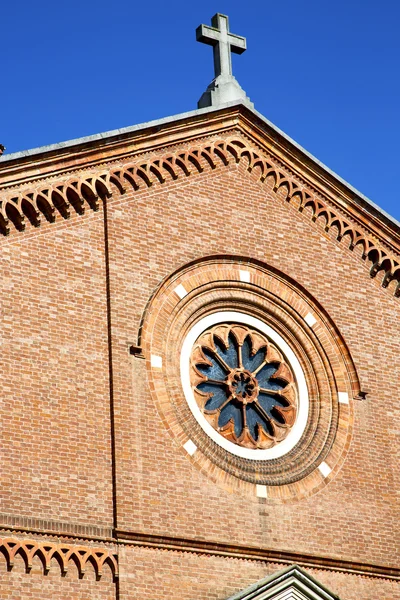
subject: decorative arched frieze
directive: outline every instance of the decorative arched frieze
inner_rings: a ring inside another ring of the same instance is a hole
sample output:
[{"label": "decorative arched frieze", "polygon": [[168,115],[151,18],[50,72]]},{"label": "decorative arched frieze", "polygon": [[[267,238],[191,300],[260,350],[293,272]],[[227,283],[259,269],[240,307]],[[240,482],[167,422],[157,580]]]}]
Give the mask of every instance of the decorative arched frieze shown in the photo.
[{"label": "decorative arched frieze", "polygon": [[6,560],[8,569],[12,570],[16,557],[20,556],[23,560],[25,564],[25,568],[27,573],[31,571],[33,564],[33,559],[37,557],[41,560],[43,567],[43,572],[45,575],[49,573],[52,559],[56,560],[60,568],[60,575],[65,576],[72,561],[75,565],[81,578],[84,576],[88,564],[91,565],[95,572],[97,581],[102,577],[105,565],[109,568],[114,579],[118,578],[118,568],[117,555],[108,550],[109,549],[48,542],[40,542],[36,540],[22,540],[15,538],[0,538],[0,551],[4,556]]},{"label": "decorative arched frieze", "polygon": [[116,194],[122,195],[129,190],[138,191],[215,169],[233,163],[247,162],[247,170],[255,175],[261,183],[271,181],[274,192],[302,213],[309,214],[312,221],[321,223],[326,232],[334,231],[337,240],[343,243],[351,250],[361,247],[361,258],[371,263],[370,276],[374,277],[383,270],[382,286],[387,288],[392,281],[398,282],[394,287],[394,295],[400,298],[400,259],[389,250],[371,234],[365,231],[365,224],[357,225],[347,216],[310,188],[308,184],[300,182],[259,149],[255,150],[245,139],[238,136],[204,143],[187,151],[178,151],[144,162],[130,161],[93,174],[82,173],[63,182],[58,181],[30,190],[6,192],[0,202],[0,233],[8,236],[11,227],[23,232],[27,221],[34,227],[38,227],[43,219],[53,223],[58,215],[67,220],[73,213],[82,214],[88,209],[96,212],[99,208],[99,201]]}]

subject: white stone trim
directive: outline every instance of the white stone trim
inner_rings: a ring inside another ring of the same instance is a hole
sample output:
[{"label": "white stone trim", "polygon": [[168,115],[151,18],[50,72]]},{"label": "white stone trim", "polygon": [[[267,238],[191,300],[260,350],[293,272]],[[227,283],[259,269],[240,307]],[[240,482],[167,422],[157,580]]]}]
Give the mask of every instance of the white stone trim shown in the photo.
[{"label": "white stone trim", "polygon": [[151,365],[153,368],[157,368],[161,369],[162,367],[162,357],[157,355],[151,355]]},{"label": "white stone trim", "polygon": [[[208,436],[217,444],[236,456],[252,460],[270,460],[281,457],[291,450],[299,442],[307,423],[309,408],[309,399],[307,386],[304,374],[298,359],[290,347],[280,335],[268,325],[257,318],[237,311],[221,311],[206,316],[194,325],[187,335],[183,343],[180,360],[181,380],[185,397],[196,420]],[[239,446],[229,441],[218,433],[205,418],[196,402],[190,381],[190,356],[194,343],[203,331],[216,324],[229,321],[241,323],[259,330],[263,333],[277,345],[284,355],[294,372],[299,394],[299,405],[296,420],[286,439],[270,449],[250,449]]]},{"label": "white stone trim", "polygon": [[339,403],[345,404],[349,404],[349,396],[347,392],[338,392],[338,399]]},{"label": "white stone trim", "polygon": [[197,447],[192,440],[189,439],[183,446],[184,448],[190,456],[193,456],[197,449]]},{"label": "white stone trim", "polygon": [[241,282],[250,283],[250,272],[246,270],[239,270],[240,278],[240,280]]},{"label": "white stone trim", "polygon": [[324,478],[327,478],[330,474],[332,470],[326,462],[322,462],[319,466],[318,468]]},{"label": "white stone trim", "polygon": [[259,484],[256,484],[256,493],[257,497],[262,498],[268,498],[267,486]]},{"label": "white stone trim", "polygon": [[180,299],[183,299],[187,294],[188,293],[184,286],[181,284],[179,284],[174,290],[174,292],[178,295]]},{"label": "white stone trim", "polygon": [[313,314],[309,312],[304,318],[304,319],[309,326],[312,327],[317,323],[317,321]]},{"label": "white stone trim", "polygon": [[335,600],[339,600],[338,596],[332,593],[325,587],[301,568],[295,565],[291,565],[246,588],[228,599],[229,600]]}]

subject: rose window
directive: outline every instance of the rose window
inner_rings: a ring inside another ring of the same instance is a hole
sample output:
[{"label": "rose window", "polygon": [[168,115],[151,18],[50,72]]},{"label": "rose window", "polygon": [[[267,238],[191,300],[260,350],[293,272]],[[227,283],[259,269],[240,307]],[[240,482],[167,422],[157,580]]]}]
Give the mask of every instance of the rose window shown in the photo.
[{"label": "rose window", "polygon": [[197,405],[207,421],[220,435],[237,445],[251,449],[268,449],[285,439],[295,422],[297,409],[297,392],[294,375],[279,349],[263,334],[244,325],[223,323],[209,328],[198,337],[192,349],[190,361],[190,382]]}]

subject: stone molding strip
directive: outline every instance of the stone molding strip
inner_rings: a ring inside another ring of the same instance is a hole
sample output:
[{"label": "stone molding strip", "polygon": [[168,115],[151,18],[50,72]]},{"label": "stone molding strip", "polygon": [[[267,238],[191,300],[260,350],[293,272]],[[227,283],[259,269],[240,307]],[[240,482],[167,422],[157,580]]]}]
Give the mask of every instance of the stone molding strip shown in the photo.
[{"label": "stone molding strip", "polygon": [[338,241],[345,243],[350,250],[361,247],[361,258],[370,262],[370,276],[374,277],[383,270],[382,287],[386,288],[394,280],[394,295],[400,298],[400,259],[370,232],[366,231],[365,223],[356,224],[317,194],[305,183],[299,183],[296,178],[291,176],[260,150],[255,151],[245,139],[238,136],[212,142],[208,141],[187,151],[167,154],[145,162],[126,162],[92,174],[86,173],[77,174],[64,181],[53,181],[33,189],[25,186],[19,192],[15,189],[4,195],[0,202],[0,234],[9,235],[11,225],[18,231],[25,231],[27,221],[34,227],[39,227],[43,219],[53,223],[58,215],[67,220],[74,213],[82,215],[88,207],[92,211],[99,210],[99,202],[116,194],[123,195],[129,190],[136,192],[157,185],[187,177],[234,163],[246,162],[247,170],[253,173],[261,183],[271,181],[274,192],[300,212],[307,210],[312,222],[321,222],[326,232],[333,230]]},{"label": "stone molding strip", "polygon": [[[300,553],[279,551],[251,546],[244,546],[210,542],[191,539],[162,536],[117,530],[113,539],[104,539],[104,543],[111,543],[116,547],[113,553],[103,547],[99,549],[95,547],[53,542],[40,542],[36,540],[23,540],[9,537],[0,539],[0,551],[5,555],[10,571],[16,554],[20,553],[25,562],[27,573],[31,569],[33,557],[37,554],[42,559],[45,574],[53,555],[59,562],[61,574],[65,574],[68,560],[75,560],[75,554],[81,552],[75,563],[78,567],[80,576],[84,576],[85,566],[89,560],[95,568],[96,575],[101,574],[103,565],[107,563],[112,572],[114,579],[118,579],[118,547],[127,545],[142,547],[156,550],[185,552],[196,554],[265,562],[270,562],[286,565],[297,564],[304,567],[341,572],[370,577],[400,581],[400,568],[389,567],[375,564],[351,561],[333,558]],[[50,531],[36,531],[30,530],[25,532],[49,536],[60,535]],[[75,537],[69,533],[63,533],[65,537]],[[91,538],[98,542],[99,538]]]},{"label": "stone molding strip", "polygon": [[81,579],[84,576],[87,564],[90,563],[94,569],[96,574],[96,579],[99,580],[103,573],[103,566],[107,564],[113,575],[114,581],[118,576],[118,566],[117,555],[104,548],[98,548],[87,546],[78,546],[70,544],[47,542],[40,542],[37,540],[22,540],[15,538],[0,538],[0,551],[6,558],[8,570],[12,570],[16,556],[21,556],[24,561],[27,574],[31,571],[34,557],[39,557],[43,565],[44,575],[49,574],[52,559],[55,558],[60,568],[61,576],[67,575],[69,564],[72,560],[76,566]]},{"label": "stone molding strip", "polygon": [[104,542],[114,542],[113,529],[110,527],[101,527],[93,525],[84,525],[73,523],[16,515],[4,514],[0,514],[0,528],[4,531],[9,531],[26,533],[43,534],[61,537],[76,538],[87,540],[96,540]]},{"label": "stone molding strip", "polygon": [[284,552],[257,547],[233,545],[222,543],[216,543],[189,539],[149,535],[118,530],[116,534],[118,543],[135,546],[174,551],[187,552],[196,554],[211,555],[247,560],[278,563],[288,565],[296,564],[306,568],[335,571],[370,577],[400,581],[400,568],[389,567],[373,564],[293,552]]}]

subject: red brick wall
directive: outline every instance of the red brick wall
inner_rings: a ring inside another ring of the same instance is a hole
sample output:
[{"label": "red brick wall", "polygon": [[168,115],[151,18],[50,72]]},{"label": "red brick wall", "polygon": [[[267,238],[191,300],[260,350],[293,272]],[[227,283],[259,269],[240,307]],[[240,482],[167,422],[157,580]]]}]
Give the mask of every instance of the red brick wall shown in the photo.
[{"label": "red brick wall", "polygon": [[[281,570],[283,566],[278,563],[267,563],[196,555],[180,552],[167,552],[138,548],[126,548],[120,553],[121,568],[125,574],[121,574],[120,591],[121,600],[141,598],[145,600],[165,600],[173,591],[175,600],[192,600],[196,598],[203,600],[224,600],[257,581]],[[305,569],[332,592],[338,594],[342,600],[376,600],[380,598],[395,600],[400,599],[400,589],[398,582],[313,569]]]},{"label": "red brick wall", "polygon": [[103,230],[101,215],[59,225],[46,225],[38,232],[16,235],[2,241],[1,277],[3,288],[1,300],[3,325],[1,337],[2,375],[2,439],[0,501],[1,513],[76,523],[102,526],[112,526],[111,458],[107,331]]},{"label": "red brick wall", "polygon": [[[109,269],[116,459],[117,528],[130,531],[211,541],[340,558],[396,567],[399,563],[398,503],[399,471],[395,452],[398,447],[398,336],[399,300],[369,277],[367,265],[306,216],[287,204],[267,183],[261,184],[240,165],[220,166],[212,173],[174,182],[142,192],[116,195],[108,201]],[[165,428],[148,389],[145,362],[128,354],[129,345],[137,343],[139,325],[151,294],[165,277],[194,259],[217,254],[241,255],[262,261],[291,277],[307,289],[329,314],[346,340],[363,388],[369,392],[366,402],[354,401],[354,430],[350,450],[339,474],[316,496],[278,506],[230,493],[195,468]],[[95,213],[13,234],[2,242],[2,404],[1,513],[43,520],[43,529],[52,521],[84,526],[113,527],[113,514],[109,363],[105,248],[103,212]],[[279,565],[161,551],[126,548],[120,552],[121,598],[166,598],[172,591],[178,599],[224,598],[277,569]],[[0,570],[8,597],[112,598],[116,587],[108,582],[40,574],[38,570],[26,575],[21,567],[7,573],[3,561]],[[367,600],[378,597],[399,599],[398,583],[317,570],[313,574],[345,600]]]},{"label": "red brick wall", "polygon": [[[392,523],[398,507],[396,497],[395,434],[386,417],[396,410],[396,377],[383,377],[382,364],[398,365],[397,346],[392,325],[398,310],[398,301],[371,281],[362,262],[352,254],[341,248],[318,228],[250,179],[248,174],[234,167],[187,185],[155,195],[148,193],[124,204],[124,210],[110,208],[111,260],[113,267],[113,316],[115,327],[115,379],[119,406],[124,412],[118,424],[118,447],[124,454],[124,468],[119,471],[118,500],[119,528],[245,544],[251,543],[278,549],[325,554],[391,565],[398,564],[399,541]],[[367,402],[354,402],[355,415],[354,436],[347,460],[339,475],[317,496],[292,505],[269,507],[265,517],[265,506],[228,494],[192,468],[190,461],[180,453],[164,429],[157,413],[134,373],[143,366],[126,353],[127,342],[135,342],[141,317],[149,296],[162,279],[183,264],[201,256],[223,253],[245,255],[262,260],[288,274],[318,299],[337,325],[348,344],[364,388],[370,391]],[[141,427],[135,431],[138,419]]]}]

